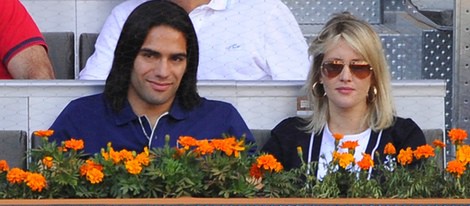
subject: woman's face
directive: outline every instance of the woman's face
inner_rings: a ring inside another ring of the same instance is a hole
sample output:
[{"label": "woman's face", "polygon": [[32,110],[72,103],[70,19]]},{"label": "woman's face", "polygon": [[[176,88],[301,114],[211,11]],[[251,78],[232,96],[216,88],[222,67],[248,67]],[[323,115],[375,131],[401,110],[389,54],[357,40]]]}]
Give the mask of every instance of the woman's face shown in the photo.
[{"label": "woman's face", "polygon": [[373,73],[368,63],[357,53],[342,39],[330,46],[325,54],[322,64],[320,81],[323,85],[329,102],[330,109],[349,110],[357,108],[363,108],[367,106],[367,102],[366,101],[369,89],[371,85],[371,80]]}]

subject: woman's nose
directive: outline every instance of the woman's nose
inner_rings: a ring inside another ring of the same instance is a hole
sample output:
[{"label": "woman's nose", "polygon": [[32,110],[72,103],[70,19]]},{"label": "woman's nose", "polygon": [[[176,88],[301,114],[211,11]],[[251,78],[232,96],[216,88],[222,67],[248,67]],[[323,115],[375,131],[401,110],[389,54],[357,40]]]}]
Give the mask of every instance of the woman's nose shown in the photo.
[{"label": "woman's nose", "polygon": [[343,81],[351,81],[352,79],[352,74],[350,68],[348,64],[345,64],[340,74],[340,80]]}]

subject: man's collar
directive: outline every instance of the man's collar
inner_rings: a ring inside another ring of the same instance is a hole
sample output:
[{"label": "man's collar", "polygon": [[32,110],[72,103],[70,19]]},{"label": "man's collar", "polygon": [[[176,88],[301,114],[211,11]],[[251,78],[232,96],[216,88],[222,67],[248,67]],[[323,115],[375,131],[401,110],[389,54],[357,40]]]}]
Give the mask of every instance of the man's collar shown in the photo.
[{"label": "man's collar", "polygon": [[108,106],[108,112],[110,112],[116,125],[123,125],[127,123],[136,119],[137,117],[137,116],[132,109],[132,108],[129,102],[126,100],[124,104],[124,106],[121,110],[117,112],[113,110]]},{"label": "man's collar", "polygon": [[181,120],[187,118],[188,114],[189,116],[189,111],[180,104],[180,101],[178,97],[176,97],[170,109],[169,114],[171,117],[177,120]]}]

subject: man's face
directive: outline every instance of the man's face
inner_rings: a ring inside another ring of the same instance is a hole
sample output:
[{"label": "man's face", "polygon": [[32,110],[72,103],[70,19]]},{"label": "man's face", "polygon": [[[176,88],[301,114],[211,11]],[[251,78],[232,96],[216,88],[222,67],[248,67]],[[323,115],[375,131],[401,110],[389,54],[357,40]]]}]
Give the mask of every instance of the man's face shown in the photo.
[{"label": "man's face", "polygon": [[159,26],[151,28],[134,62],[134,67],[131,74],[131,82],[128,93],[128,98],[134,110],[143,111],[150,109],[158,108],[159,110],[168,111],[175,97],[181,81],[186,69],[187,61],[187,56],[186,39],[182,33],[168,26]]}]

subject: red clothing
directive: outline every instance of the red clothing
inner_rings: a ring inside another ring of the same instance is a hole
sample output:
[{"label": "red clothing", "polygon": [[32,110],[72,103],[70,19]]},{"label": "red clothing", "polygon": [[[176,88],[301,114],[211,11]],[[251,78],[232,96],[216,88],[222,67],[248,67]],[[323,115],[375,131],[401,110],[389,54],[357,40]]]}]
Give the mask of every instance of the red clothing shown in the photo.
[{"label": "red clothing", "polygon": [[33,45],[43,45],[47,50],[47,46],[45,40],[34,21],[25,8],[18,0],[3,0],[0,4],[0,61],[1,59],[0,68],[0,79],[12,79],[12,77],[8,71],[6,66],[12,58],[21,51],[26,48]]}]

